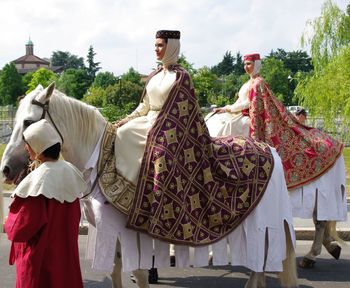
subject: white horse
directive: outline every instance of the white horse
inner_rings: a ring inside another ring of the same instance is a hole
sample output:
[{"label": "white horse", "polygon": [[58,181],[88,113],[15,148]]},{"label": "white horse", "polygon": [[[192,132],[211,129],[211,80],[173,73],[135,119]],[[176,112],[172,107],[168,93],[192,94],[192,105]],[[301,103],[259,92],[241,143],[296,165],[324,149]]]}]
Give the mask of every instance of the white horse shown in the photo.
[{"label": "white horse", "polygon": [[[274,149],[272,149],[275,165],[267,188],[260,202],[250,215],[232,232],[226,237],[218,242],[212,244],[213,264],[222,265],[228,264],[244,266],[253,271],[245,287],[266,287],[264,272],[278,272],[283,287],[297,287],[297,280],[294,249],[295,239],[292,222],[291,208],[284,178],[282,164]],[[27,157],[23,149],[24,145],[22,135],[27,126],[44,117],[54,125],[63,137],[62,154],[65,159],[72,163],[85,173],[89,172],[91,180],[96,178],[96,153],[99,149],[101,136],[107,123],[97,109],[67,96],[54,89],[54,84],[45,89],[39,86],[22,100],[17,112],[14,130],[3,156],[1,167],[7,181],[15,181],[27,164]],[[125,271],[133,271],[139,287],[149,287],[146,270],[152,266],[152,256],[155,255],[155,263],[156,267],[170,266],[169,255],[169,244],[152,238],[147,235],[125,228],[126,216],[107,204],[97,184],[89,196],[92,213],[89,218],[94,227],[88,232],[97,231],[93,240],[94,250],[88,250],[94,254],[93,266],[97,263],[105,266],[105,270],[113,270],[112,275],[113,287],[118,288],[122,287],[121,278],[121,268]],[[208,245],[190,249],[188,246],[175,245],[176,267],[194,265],[192,266],[208,266],[209,252]],[[111,256],[115,262],[114,267],[109,265]],[[86,171],[87,166],[94,168]],[[228,254],[232,256],[229,260]]]}]

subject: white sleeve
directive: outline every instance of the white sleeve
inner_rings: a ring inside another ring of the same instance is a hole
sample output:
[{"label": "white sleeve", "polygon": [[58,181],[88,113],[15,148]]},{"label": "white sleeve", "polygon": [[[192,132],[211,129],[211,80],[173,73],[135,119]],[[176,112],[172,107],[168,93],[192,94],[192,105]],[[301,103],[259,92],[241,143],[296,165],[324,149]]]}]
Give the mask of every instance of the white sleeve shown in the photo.
[{"label": "white sleeve", "polygon": [[142,116],[146,115],[148,113],[149,109],[149,99],[148,94],[146,94],[142,101],[133,112],[126,117],[129,120]]},{"label": "white sleeve", "polygon": [[239,112],[243,110],[248,109],[250,105],[250,101],[249,98],[244,99],[243,101],[239,98],[234,104],[226,106],[227,109],[232,113]]}]

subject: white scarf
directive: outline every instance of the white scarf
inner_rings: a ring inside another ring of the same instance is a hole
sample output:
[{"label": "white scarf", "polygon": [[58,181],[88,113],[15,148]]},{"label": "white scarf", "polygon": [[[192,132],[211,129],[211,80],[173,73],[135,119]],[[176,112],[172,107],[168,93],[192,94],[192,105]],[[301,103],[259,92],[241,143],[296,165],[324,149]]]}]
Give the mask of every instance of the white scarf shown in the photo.
[{"label": "white scarf", "polygon": [[169,38],[167,44],[165,53],[163,59],[161,59],[161,63],[162,62],[164,67],[167,67],[172,64],[176,64],[178,60],[180,51],[180,43],[179,39],[175,39]]},{"label": "white scarf", "polygon": [[255,76],[260,73],[260,70],[262,66],[261,64],[261,60],[255,60],[254,63],[254,67],[252,73],[250,75],[251,78]]}]

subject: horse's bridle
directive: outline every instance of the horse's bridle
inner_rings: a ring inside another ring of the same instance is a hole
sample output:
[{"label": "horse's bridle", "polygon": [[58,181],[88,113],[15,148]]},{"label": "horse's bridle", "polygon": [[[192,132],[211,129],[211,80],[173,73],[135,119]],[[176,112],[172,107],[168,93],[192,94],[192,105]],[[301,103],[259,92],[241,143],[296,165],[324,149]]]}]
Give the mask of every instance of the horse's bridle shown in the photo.
[{"label": "horse's bridle", "polygon": [[58,128],[53,120],[53,119],[49,111],[49,100],[44,103],[42,103],[38,101],[35,99],[34,99],[30,102],[34,105],[36,105],[42,108],[43,110],[43,112],[40,119],[39,120],[45,119],[46,114],[46,112],[49,117],[51,121],[51,122],[58,133],[62,141],[62,145],[64,142],[64,140],[62,135]]}]

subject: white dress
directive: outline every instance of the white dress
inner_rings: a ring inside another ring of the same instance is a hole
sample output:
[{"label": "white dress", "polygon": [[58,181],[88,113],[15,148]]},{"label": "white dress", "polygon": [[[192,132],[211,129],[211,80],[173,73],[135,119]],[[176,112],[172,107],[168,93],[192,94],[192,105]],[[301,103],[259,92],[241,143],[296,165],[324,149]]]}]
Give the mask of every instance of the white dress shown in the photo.
[{"label": "white dress", "polygon": [[213,115],[213,113],[208,114],[205,119],[210,135],[214,137],[225,135],[229,135],[242,136],[248,137],[250,128],[250,118],[247,116],[243,116],[242,111],[248,109],[250,105],[250,101],[248,95],[250,83],[250,80],[243,85],[239,91],[239,96],[236,102],[232,105],[228,105],[223,107],[231,111],[227,112]]},{"label": "white dress", "polygon": [[146,88],[147,92],[143,100],[136,109],[129,117],[131,120],[119,128],[117,130],[116,142],[115,146],[116,164],[117,170],[128,180],[136,185],[138,175],[145,148],[148,132],[154,123],[158,115],[160,110],[165,102],[176,77],[176,73],[171,71],[165,71],[163,70],[151,78]]}]

